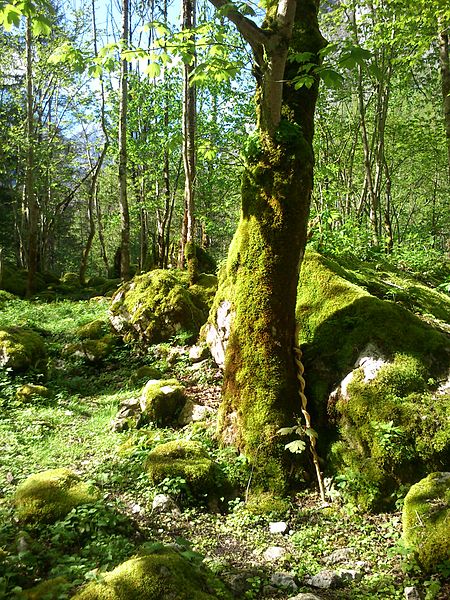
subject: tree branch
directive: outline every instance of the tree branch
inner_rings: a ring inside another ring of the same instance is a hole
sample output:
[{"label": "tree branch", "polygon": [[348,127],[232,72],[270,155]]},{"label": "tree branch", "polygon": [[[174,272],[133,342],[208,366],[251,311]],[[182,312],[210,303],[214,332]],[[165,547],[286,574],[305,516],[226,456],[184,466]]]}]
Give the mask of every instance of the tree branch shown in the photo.
[{"label": "tree branch", "polygon": [[217,10],[225,8],[224,14],[230,21],[234,23],[238,30],[244,38],[250,45],[258,57],[261,51],[261,46],[267,42],[268,36],[255,22],[245,16],[235,7],[233,3],[228,0],[209,0]]}]

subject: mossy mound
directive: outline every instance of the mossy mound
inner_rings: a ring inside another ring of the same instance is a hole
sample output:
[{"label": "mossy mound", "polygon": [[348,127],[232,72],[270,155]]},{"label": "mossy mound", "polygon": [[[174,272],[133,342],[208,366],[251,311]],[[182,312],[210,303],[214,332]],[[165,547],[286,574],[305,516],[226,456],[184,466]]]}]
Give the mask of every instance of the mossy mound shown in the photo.
[{"label": "mossy mound", "polygon": [[403,538],[407,546],[413,550],[421,567],[427,572],[434,572],[437,566],[450,560],[450,472],[437,472],[429,475],[411,487],[405,498],[403,510]]},{"label": "mossy mound", "polygon": [[43,371],[46,367],[46,351],[43,338],[38,334],[31,330],[19,327],[10,327],[0,330],[0,367],[10,368],[16,371],[22,371],[33,368]]},{"label": "mossy mound", "polygon": [[101,581],[90,584],[74,596],[74,600],[219,600],[226,600],[231,599],[231,595],[227,592],[224,586],[214,575],[201,565],[188,560],[179,553],[169,548],[163,548],[157,552],[128,560],[109,573],[105,574]]},{"label": "mossy mound", "polygon": [[140,406],[142,413],[141,421],[146,422],[152,422],[160,426],[174,424],[186,401],[186,397],[184,393],[184,387],[175,379],[169,380],[149,380],[142,390],[140,401]]},{"label": "mossy mound", "polygon": [[14,294],[13,294],[4,290],[0,289],[0,306],[7,302],[11,301],[17,298],[16,297]]},{"label": "mossy mound", "polygon": [[[1,284],[2,289],[16,296],[24,297],[26,295],[27,287],[27,281],[28,275],[26,270],[17,268],[10,265],[5,265],[3,272]],[[43,276],[39,272],[35,276],[35,291],[38,292],[43,290],[48,286]]]},{"label": "mossy mound", "polygon": [[100,320],[95,320],[77,328],[75,333],[80,339],[85,340],[87,339],[92,340],[97,340],[103,338],[105,334],[105,331],[108,327],[104,321]]},{"label": "mossy mound", "polygon": [[72,585],[63,577],[57,577],[42,582],[34,587],[22,591],[19,597],[25,600],[58,600],[62,597],[66,597],[66,592]]},{"label": "mossy mound", "polygon": [[197,336],[201,326],[207,319],[210,303],[214,294],[214,287],[210,276],[201,276],[194,286],[189,287],[188,274],[176,271],[155,270],[136,277],[131,281],[124,284],[113,297],[110,310],[110,321],[115,330],[126,339],[136,339],[145,345],[167,341],[179,332],[187,332],[189,339],[193,340]]},{"label": "mossy mound", "polygon": [[81,343],[69,344],[64,349],[64,354],[67,356],[77,356],[82,358],[89,363],[94,364],[100,363],[110,355],[116,344],[116,340],[115,336],[107,334],[99,339],[84,339]]},{"label": "mossy mound", "polygon": [[60,468],[46,471],[32,475],[19,485],[14,496],[14,501],[16,508],[16,515],[19,520],[26,522],[52,523],[64,517],[75,507],[84,504],[89,504],[98,500],[98,493],[92,490],[91,486],[85,483],[73,472],[65,468]]},{"label": "mossy mound", "polygon": [[217,466],[211,459],[203,447],[196,441],[176,440],[159,445],[149,453],[145,463],[145,468],[152,484],[157,485],[167,478],[180,478],[184,480],[191,494],[196,497],[212,495],[217,495],[221,477]]},{"label": "mossy mound", "polygon": [[19,401],[25,402],[38,398],[45,399],[50,397],[50,393],[47,387],[41,385],[31,384],[26,384],[19,387],[16,392],[16,396]]},{"label": "mossy mound", "polygon": [[131,383],[134,384],[138,383],[144,380],[157,380],[162,378],[162,374],[160,370],[155,367],[149,365],[145,365],[137,369],[137,370],[130,378]]},{"label": "mossy mound", "polygon": [[80,286],[80,281],[79,274],[74,272],[67,272],[62,275],[60,279],[61,283],[70,286],[75,287]]},{"label": "mossy mound", "polygon": [[[299,284],[297,316],[301,326],[301,342],[304,355],[307,395],[311,403],[315,422],[329,431],[320,438],[329,442],[335,438],[334,425],[338,430],[339,439],[331,444],[329,456],[332,468],[339,478],[343,490],[365,508],[381,508],[392,502],[392,496],[399,484],[410,482],[431,468],[442,470],[450,459],[450,395],[443,393],[437,394],[435,381],[447,378],[450,353],[450,340],[439,325],[435,326],[407,310],[401,303],[375,297],[355,283],[357,277],[335,261],[310,252],[306,255]],[[367,348],[376,349],[383,358],[383,365],[370,380],[365,378],[363,369],[355,369],[355,362]],[[345,378],[347,391],[329,394]],[[450,300],[446,297],[442,315],[450,306]],[[400,285],[398,275],[395,284]]]}]

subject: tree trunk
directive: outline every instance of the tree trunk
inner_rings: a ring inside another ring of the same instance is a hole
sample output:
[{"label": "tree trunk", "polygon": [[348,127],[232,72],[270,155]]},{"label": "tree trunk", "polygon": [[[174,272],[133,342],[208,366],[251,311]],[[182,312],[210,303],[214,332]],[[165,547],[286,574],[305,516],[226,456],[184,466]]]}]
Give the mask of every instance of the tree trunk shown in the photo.
[{"label": "tree trunk", "polygon": [[[128,93],[128,63],[125,59],[121,59],[120,88],[119,123],[119,199],[121,222],[120,274],[122,279],[127,280],[130,275],[130,222],[127,192],[127,115]],[[129,33],[129,4],[128,0],[122,0],[122,24],[121,33],[122,49],[125,50],[128,45]]]},{"label": "tree trunk", "polygon": [[[317,21],[318,2],[311,0],[300,2],[281,0],[278,5],[270,2],[262,29],[236,11],[226,13],[252,46],[255,60],[255,74],[257,82],[256,102],[258,129],[247,142],[246,165],[242,185],[242,208],[240,221],[229,252],[224,285],[231,289],[234,317],[226,353],[223,394],[219,425],[223,440],[234,443],[252,460],[254,467],[254,480],[258,485],[280,491],[287,481],[287,457],[277,432],[280,427],[291,425],[300,411],[293,347],[295,343],[295,313],[299,269],[306,245],[307,227],[313,181],[313,154],[312,143],[318,83],[297,90],[289,83],[297,73],[297,65],[287,61],[288,48],[296,53],[311,52],[315,62],[319,63],[318,51],[326,44],[319,31]],[[223,4],[218,0],[211,0],[217,8]]]},{"label": "tree trunk", "polygon": [[[197,275],[197,268],[194,241],[194,214],[195,192],[196,163],[195,148],[196,118],[196,86],[190,83],[190,78],[195,66],[194,59],[190,64],[184,63],[183,96],[183,113],[182,117],[183,133],[183,159],[185,179],[184,202],[184,214],[181,237],[179,265],[182,269],[186,258],[191,283],[195,282]],[[182,21],[183,31],[195,27],[195,0],[183,0],[183,10]]]},{"label": "tree trunk", "polygon": [[449,183],[450,181],[450,71],[449,48],[449,40],[448,31],[446,30],[440,33],[439,38],[439,49],[440,65],[441,81],[443,102],[445,131],[447,147],[448,173]]},{"label": "tree trunk", "polygon": [[27,102],[27,156],[26,163],[25,196],[28,216],[27,223],[28,230],[27,241],[27,265],[28,271],[26,297],[30,297],[33,293],[35,288],[35,279],[38,263],[38,207],[34,187],[34,129],[33,106],[33,71],[32,67],[33,59],[32,19],[29,15],[26,20],[26,78],[27,92],[26,96]]}]

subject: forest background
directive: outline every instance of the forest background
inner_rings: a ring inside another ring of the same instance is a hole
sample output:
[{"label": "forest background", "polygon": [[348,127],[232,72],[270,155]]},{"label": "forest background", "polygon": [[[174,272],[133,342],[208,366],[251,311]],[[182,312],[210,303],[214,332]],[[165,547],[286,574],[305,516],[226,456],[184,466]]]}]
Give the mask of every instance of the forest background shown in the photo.
[{"label": "forest background", "polygon": [[[27,269],[31,259],[37,272],[77,272],[83,282],[89,276],[128,276],[128,266],[120,263],[120,248],[128,244],[132,271],[180,263],[179,248],[186,240],[187,214],[191,212],[193,240],[219,260],[225,256],[239,213],[239,193],[244,151],[254,129],[253,93],[249,49],[221,12],[204,2],[197,3],[195,27],[180,29],[178,6],[164,2],[125,2],[99,6],[95,1],[66,5],[56,2],[33,7],[32,30],[20,18],[20,3],[5,4],[2,9],[0,96],[0,244],[4,261]],[[316,112],[315,181],[311,219],[311,243],[322,252],[334,254],[350,253],[365,259],[387,258],[396,265],[419,274],[448,289],[445,261],[448,257],[450,150],[448,8],[439,0],[432,3],[383,0],[321,3],[321,31],[329,43],[319,72],[306,53],[295,57],[299,73],[291,85],[309,87],[318,75],[323,81]],[[191,205],[186,200],[187,177],[183,157],[186,135],[182,109],[187,100],[182,86],[187,76],[195,98],[191,151]],[[258,6],[246,3],[245,11],[258,21]],[[124,64],[126,69],[126,105],[122,81]],[[125,4],[128,13],[125,39],[123,18]]]}]

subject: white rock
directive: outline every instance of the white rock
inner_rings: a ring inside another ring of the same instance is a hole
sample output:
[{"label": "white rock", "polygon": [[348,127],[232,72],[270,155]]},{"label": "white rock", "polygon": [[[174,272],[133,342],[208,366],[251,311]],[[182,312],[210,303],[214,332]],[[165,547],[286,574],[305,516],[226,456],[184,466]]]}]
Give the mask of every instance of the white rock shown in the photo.
[{"label": "white rock", "polygon": [[281,533],[285,533],[288,527],[286,523],[281,521],[279,522],[273,522],[269,523],[269,529],[270,533],[274,534]]},{"label": "white rock", "polygon": [[415,586],[410,586],[412,587],[406,587],[404,590],[404,595],[406,600],[421,600],[421,596],[418,590]]},{"label": "white rock", "polygon": [[324,561],[329,564],[337,564],[350,561],[354,555],[356,551],[352,548],[344,547],[346,548],[340,548],[334,551],[329,555],[324,558]]},{"label": "white rock", "polygon": [[322,600],[322,599],[314,594],[310,593],[300,593],[293,597],[291,597],[287,600]]},{"label": "white rock", "polygon": [[179,416],[179,424],[183,426],[193,422],[203,421],[209,417],[213,411],[210,407],[198,404],[196,404],[191,400],[187,400]]},{"label": "white rock", "polygon": [[324,589],[329,589],[337,586],[341,581],[341,579],[337,572],[329,570],[324,570],[311,577],[305,577],[305,582],[313,587]]},{"label": "white rock", "polygon": [[234,311],[232,311],[232,305],[228,300],[224,300],[220,305],[217,311],[215,324],[207,323],[204,327],[205,340],[210,350],[212,356],[214,360],[219,367],[223,367],[225,360],[225,352],[230,333],[231,324],[234,317]]},{"label": "white rock", "polygon": [[299,589],[295,581],[293,576],[287,573],[277,572],[272,575],[270,580],[270,584],[276,588],[280,588],[290,593],[294,593]]},{"label": "white rock", "polygon": [[269,562],[274,562],[282,559],[286,555],[286,551],[285,548],[278,546],[270,546],[270,547],[266,549],[263,555],[264,559]]},{"label": "white rock", "polygon": [[208,347],[200,345],[195,345],[190,348],[189,353],[189,358],[192,362],[196,363],[201,361],[207,358],[210,353]]},{"label": "white rock", "polygon": [[164,494],[157,494],[154,498],[152,504],[152,512],[166,513],[169,512],[179,513],[180,512],[179,508],[173,499],[168,496]]}]

